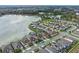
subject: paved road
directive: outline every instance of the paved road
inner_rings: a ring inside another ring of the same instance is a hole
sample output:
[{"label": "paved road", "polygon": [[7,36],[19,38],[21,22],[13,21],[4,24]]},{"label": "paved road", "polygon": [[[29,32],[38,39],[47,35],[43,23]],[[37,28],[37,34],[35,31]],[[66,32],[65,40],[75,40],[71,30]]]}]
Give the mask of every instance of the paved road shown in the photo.
[{"label": "paved road", "polygon": [[[22,52],[33,53],[33,50],[36,48],[40,48],[41,50],[41,46],[46,45],[50,42],[52,42],[58,39],[64,37],[62,36],[66,36],[71,37],[75,39],[79,39],[78,37],[73,36],[68,32],[73,30],[76,29],[76,26],[72,25],[73,26],[72,27],[68,29],[69,30],[62,32],[58,32],[60,33],[52,38],[44,40],[43,44],[42,42],[38,44],[33,44],[35,45],[31,47],[26,49],[27,50],[25,50]],[[48,49],[44,49],[48,51],[49,52],[53,52],[48,50]],[[68,22],[71,23],[72,24],[72,22]]]}]

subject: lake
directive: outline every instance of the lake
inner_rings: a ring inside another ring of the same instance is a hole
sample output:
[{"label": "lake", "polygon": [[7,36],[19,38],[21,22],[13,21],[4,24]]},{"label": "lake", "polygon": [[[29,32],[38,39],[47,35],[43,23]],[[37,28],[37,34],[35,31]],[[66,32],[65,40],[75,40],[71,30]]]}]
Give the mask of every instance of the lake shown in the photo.
[{"label": "lake", "polygon": [[31,24],[33,22],[40,20],[41,18],[37,16],[31,16],[23,15],[25,16],[21,15],[3,15],[5,16],[1,16],[0,19],[0,46],[8,43],[14,41],[19,40],[30,32],[33,32],[28,28],[29,24]]}]

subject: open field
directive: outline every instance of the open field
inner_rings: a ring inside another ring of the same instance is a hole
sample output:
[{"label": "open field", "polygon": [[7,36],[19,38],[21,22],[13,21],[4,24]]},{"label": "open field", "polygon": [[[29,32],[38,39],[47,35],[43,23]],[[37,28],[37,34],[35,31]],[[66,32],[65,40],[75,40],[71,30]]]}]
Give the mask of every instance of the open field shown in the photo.
[{"label": "open field", "polygon": [[43,19],[42,22],[44,25],[48,25],[49,23],[55,21],[52,19]]},{"label": "open field", "polygon": [[73,46],[69,51],[69,53],[79,53],[79,42]]}]

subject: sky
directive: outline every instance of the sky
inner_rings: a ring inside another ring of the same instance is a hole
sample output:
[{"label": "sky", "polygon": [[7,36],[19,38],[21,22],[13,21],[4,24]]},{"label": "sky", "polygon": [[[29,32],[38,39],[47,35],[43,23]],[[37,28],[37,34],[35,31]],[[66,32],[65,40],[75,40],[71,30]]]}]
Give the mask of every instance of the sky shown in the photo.
[{"label": "sky", "polygon": [[0,0],[0,5],[79,5],[79,4],[78,0]]}]

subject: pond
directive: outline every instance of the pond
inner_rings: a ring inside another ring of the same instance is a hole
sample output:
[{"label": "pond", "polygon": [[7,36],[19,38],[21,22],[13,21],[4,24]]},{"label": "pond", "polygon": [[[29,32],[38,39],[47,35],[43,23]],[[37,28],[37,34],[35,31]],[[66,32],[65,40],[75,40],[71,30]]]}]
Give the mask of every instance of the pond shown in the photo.
[{"label": "pond", "polygon": [[31,32],[31,31],[28,27],[30,23],[40,20],[41,18],[37,16],[33,16],[21,15],[3,15],[5,16],[1,16],[0,19],[0,46],[8,43],[14,41],[21,39],[22,37],[26,35],[30,32]]}]

